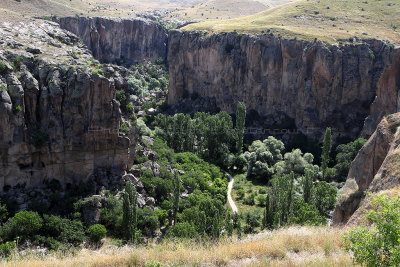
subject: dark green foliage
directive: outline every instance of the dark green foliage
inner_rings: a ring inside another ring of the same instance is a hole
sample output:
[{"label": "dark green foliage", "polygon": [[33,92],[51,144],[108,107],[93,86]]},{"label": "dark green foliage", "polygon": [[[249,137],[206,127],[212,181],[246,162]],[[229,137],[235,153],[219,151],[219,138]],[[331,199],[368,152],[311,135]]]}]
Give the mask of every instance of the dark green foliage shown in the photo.
[{"label": "dark green foliage", "polygon": [[236,193],[237,195],[237,199],[243,199],[243,198],[245,195],[245,191],[243,189],[239,189]]},{"label": "dark green foliage", "polygon": [[173,226],[166,232],[166,236],[168,237],[187,238],[195,238],[197,235],[198,234],[194,226],[191,224],[187,222],[183,222],[181,223],[177,223]]},{"label": "dark green foliage", "polygon": [[130,129],[127,123],[122,123],[120,129],[121,132],[125,134],[128,134],[130,131]]},{"label": "dark green foliage", "polygon": [[236,145],[236,149],[238,154],[242,153],[243,143],[244,133],[245,127],[246,111],[246,107],[244,103],[240,102],[239,102],[237,106],[236,115],[236,132],[237,136]]},{"label": "dark green foliage", "polygon": [[305,203],[311,203],[312,195],[313,184],[314,176],[314,171],[311,169],[307,169],[304,176],[301,179],[301,185],[303,193],[303,198]]},{"label": "dark green foliage", "polygon": [[107,200],[101,211],[100,222],[107,228],[112,235],[117,236],[121,236],[122,213],[122,202],[121,200],[116,198],[115,196],[111,195]]},{"label": "dark green foliage", "polygon": [[107,232],[107,231],[104,225],[99,224],[95,224],[95,225],[90,226],[87,232],[88,232],[88,234],[90,241],[94,243],[98,243],[106,236]]},{"label": "dark green foliage", "polygon": [[327,128],[325,134],[322,148],[321,161],[321,168],[323,175],[324,180],[326,177],[326,173],[328,166],[328,165],[330,162],[330,156],[332,145],[332,139],[331,128]]},{"label": "dark green foliage", "polygon": [[152,231],[155,231],[159,226],[159,220],[156,212],[148,208],[144,208],[142,209],[138,208],[137,211],[137,226],[139,229],[143,229],[147,228]]},{"label": "dark green foliage", "polygon": [[50,237],[58,241],[63,243],[67,243],[77,245],[83,242],[85,238],[85,232],[84,227],[81,221],[75,220],[71,220],[63,218],[53,215],[43,215],[43,222],[44,220],[42,231],[46,237]]},{"label": "dark green foliage", "polygon": [[400,231],[400,197],[390,199],[382,194],[373,199],[372,204],[373,210],[368,214],[368,218],[371,223],[372,227],[368,227],[364,226],[356,228],[344,235],[345,245],[346,250],[353,253],[354,261],[357,264],[370,267],[375,266],[400,266]]},{"label": "dark green foliage", "polygon": [[[129,102],[126,106],[126,110],[130,113],[132,113],[134,111],[134,107],[132,103],[133,102]],[[136,122],[136,118],[135,116],[135,120]]]},{"label": "dark green foliage", "polygon": [[266,198],[264,214],[262,222],[262,225],[265,230],[265,228],[272,229],[273,227],[274,219],[274,215],[273,204],[271,201],[270,194],[268,194]]},{"label": "dark green foliage", "polygon": [[334,168],[336,172],[336,177],[338,181],[344,181],[347,177],[349,170],[350,165],[351,163],[357,155],[357,154],[366,142],[368,140],[361,138],[347,144],[343,144],[338,146],[336,149],[337,154],[336,157],[336,164]]},{"label": "dark green foliage", "polygon": [[174,117],[161,114],[157,115],[153,125],[159,128],[158,135],[167,142],[167,144],[177,152],[181,152],[185,151],[192,152],[205,159],[222,165],[227,154],[229,154],[230,150],[234,143],[235,137],[233,129],[233,123],[231,118],[226,112],[221,112],[214,116],[209,114],[200,112],[201,113],[196,113],[193,119],[188,115],[180,114],[175,115]]},{"label": "dark green foliage", "polygon": [[180,194],[181,182],[178,174],[176,170],[174,173],[174,179],[173,188],[174,186],[173,193],[173,199],[174,211],[173,209],[174,223],[176,220],[176,218],[179,206]]},{"label": "dark green foliage", "polygon": [[126,185],[125,192],[123,196],[123,213],[122,226],[124,230],[124,237],[127,241],[132,242],[136,242],[137,220],[137,199],[136,190],[133,184],[129,181]]},{"label": "dark green foliage", "polygon": [[260,226],[260,214],[256,212],[247,212],[245,216],[245,220],[247,225],[253,230],[255,228]]},{"label": "dark green foliage", "polygon": [[255,205],[255,193],[252,193],[248,195],[243,201],[244,204],[249,205]]},{"label": "dark green foliage", "polygon": [[16,242],[14,241],[11,241],[7,242],[0,244],[0,252],[3,257],[8,257],[11,253],[16,247]]},{"label": "dark green foliage", "polygon": [[5,63],[1,60],[0,61],[0,74],[6,73],[5,72],[7,68]]},{"label": "dark green foliage", "polygon": [[317,208],[319,210],[320,214],[324,216],[328,216],[329,211],[331,210],[335,207],[336,203],[337,195],[337,191],[336,187],[334,187],[326,182],[320,182],[315,186],[314,191],[315,191],[313,199],[313,203]]},{"label": "dark green foliage", "polygon": [[304,225],[318,225],[325,224],[328,222],[327,221],[326,217],[320,215],[318,210],[314,205],[306,203],[303,199],[299,199],[294,202],[294,204],[293,215],[291,219],[291,222],[295,224]]},{"label": "dark green foliage", "polygon": [[121,104],[124,103],[125,103],[126,99],[125,91],[123,90],[117,90],[116,93],[116,98]]},{"label": "dark green foliage", "polygon": [[8,220],[3,226],[1,235],[3,240],[12,240],[18,237],[24,240],[32,238],[35,234],[39,232],[39,231],[43,225],[43,220],[38,213],[29,211],[21,211]]}]

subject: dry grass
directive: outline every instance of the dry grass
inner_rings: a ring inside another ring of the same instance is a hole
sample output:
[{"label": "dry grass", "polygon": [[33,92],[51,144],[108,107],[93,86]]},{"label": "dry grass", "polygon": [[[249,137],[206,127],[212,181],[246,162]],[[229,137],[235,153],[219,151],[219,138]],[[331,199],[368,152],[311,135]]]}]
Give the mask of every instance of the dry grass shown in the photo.
[{"label": "dry grass", "polygon": [[28,266],[32,267],[53,266],[143,266],[150,261],[159,262],[173,266],[352,266],[352,261],[350,256],[342,251],[342,241],[341,237],[344,230],[337,228],[315,227],[291,227],[271,232],[266,232],[251,236],[242,241],[232,240],[224,240],[216,244],[202,242],[201,244],[193,242],[178,242],[166,241],[160,244],[138,248],[126,247],[119,248],[109,245],[104,245],[99,251],[82,250],[77,255],[63,258],[55,256],[46,256],[42,258],[34,255],[26,256],[8,263],[4,266]]},{"label": "dry grass", "polygon": [[212,21],[189,25],[184,29],[191,30],[208,30],[212,32],[226,32],[233,31],[257,33],[269,31],[281,35],[286,38],[294,38],[310,40],[317,38],[321,40],[334,43],[341,39],[345,39],[356,36],[360,38],[374,38],[390,40],[400,45],[400,1],[366,0],[301,0],[301,1],[274,8],[254,15],[241,18],[221,21]]}]

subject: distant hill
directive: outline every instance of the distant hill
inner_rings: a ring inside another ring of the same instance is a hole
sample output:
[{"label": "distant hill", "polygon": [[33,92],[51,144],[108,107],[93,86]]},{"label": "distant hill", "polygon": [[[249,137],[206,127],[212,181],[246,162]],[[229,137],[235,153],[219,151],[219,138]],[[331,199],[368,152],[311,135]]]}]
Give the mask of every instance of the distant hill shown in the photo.
[{"label": "distant hill", "polygon": [[175,18],[197,20],[201,21],[214,20],[228,19],[251,15],[271,8],[277,6],[293,2],[298,0],[210,0],[203,3],[198,4],[189,8],[173,12],[167,18]]},{"label": "distant hill", "polygon": [[187,26],[185,30],[208,30],[214,32],[226,32],[233,31],[259,33],[266,33],[271,32],[275,34],[279,34],[287,38],[295,38],[312,40],[315,38],[333,43],[356,36],[360,38],[375,38],[387,40],[400,44],[400,1],[364,0],[300,0],[300,1],[274,8],[268,10],[254,15],[228,20],[203,22]]}]

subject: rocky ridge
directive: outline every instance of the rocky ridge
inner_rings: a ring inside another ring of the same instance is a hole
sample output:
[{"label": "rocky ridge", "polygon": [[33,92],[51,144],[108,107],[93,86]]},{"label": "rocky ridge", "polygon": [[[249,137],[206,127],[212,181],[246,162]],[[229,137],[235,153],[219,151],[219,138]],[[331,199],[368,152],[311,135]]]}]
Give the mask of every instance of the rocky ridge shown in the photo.
[{"label": "rocky ridge", "polygon": [[[400,121],[400,113],[388,115],[384,118],[368,141],[360,151],[355,159],[352,163],[350,169],[344,189],[342,193],[341,199],[334,212],[333,217],[334,224],[344,224],[353,225],[360,224],[363,220],[371,202],[370,201],[371,197],[379,193],[383,193],[391,195],[398,195],[400,188],[400,175],[399,171],[400,147],[400,137],[399,133]],[[365,196],[367,192],[372,195]]]},{"label": "rocky ridge", "polygon": [[121,73],[127,70],[114,66],[101,66],[76,36],[59,28],[57,24],[43,21],[27,24],[4,24],[0,29],[0,154],[0,191],[8,191],[15,187],[26,188],[39,187],[49,181],[56,180],[62,185],[83,182],[96,176],[97,171],[105,169],[115,174],[112,177],[124,174],[133,161],[135,155],[136,135],[134,128],[130,133],[124,134],[119,131],[123,121],[119,102],[115,100],[116,90],[127,88],[127,82]]}]

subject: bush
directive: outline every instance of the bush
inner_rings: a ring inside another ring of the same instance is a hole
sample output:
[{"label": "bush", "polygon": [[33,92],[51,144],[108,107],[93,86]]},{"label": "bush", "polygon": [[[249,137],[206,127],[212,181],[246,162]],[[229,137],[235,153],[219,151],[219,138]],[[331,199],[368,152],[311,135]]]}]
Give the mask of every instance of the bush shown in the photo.
[{"label": "bush", "polygon": [[126,105],[126,110],[130,113],[132,113],[134,109],[133,103],[131,101],[130,103]]},{"label": "bush", "polygon": [[294,224],[305,225],[317,225],[326,224],[327,222],[326,218],[320,215],[318,209],[313,205],[307,204],[302,198],[294,202],[294,207],[293,212],[292,221]]},{"label": "bush", "polygon": [[236,196],[237,194],[237,199],[243,199],[243,198],[245,195],[245,191],[243,189],[239,189],[238,191],[237,189]]},{"label": "bush", "polygon": [[313,201],[312,203],[316,206],[322,216],[328,216],[329,212],[335,207],[337,198],[337,188],[333,187],[333,186],[326,182],[320,182],[315,186],[314,191],[314,196]]},{"label": "bush", "polygon": [[63,243],[68,243],[76,245],[82,243],[85,238],[85,233],[83,224],[79,221],[75,220],[71,220],[63,218],[53,215],[43,215],[44,222],[43,227],[43,233],[48,237],[54,238],[54,239]]},{"label": "bush", "polygon": [[120,129],[121,132],[125,134],[128,134],[130,131],[130,129],[127,123],[122,123]]},{"label": "bush", "polygon": [[392,200],[385,196],[381,195],[373,199],[373,204],[374,210],[370,211],[367,217],[372,223],[374,227],[366,227],[362,226],[352,230],[348,233],[344,235],[345,245],[346,250],[353,253],[355,263],[365,266],[400,266],[400,260],[400,197],[397,197]]},{"label": "bush", "polygon": [[5,242],[7,243],[0,244],[0,250],[3,257],[7,257],[11,254],[12,250],[14,250],[16,248],[16,244],[15,241],[11,241],[9,242]]},{"label": "bush", "polygon": [[148,208],[140,209],[139,207],[137,210],[137,220],[138,228],[141,229],[147,228],[151,230],[151,231],[155,231],[158,228],[159,224],[159,220],[156,212]]},{"label": "bush", "polygon": [[90,241],[94,243],[98,243],[106,236],[107,232],[107,231],[104,225],[99,224],[95,224],[91,226],[90,226],[88,230],[88,234]]},{"label": "bush", "polygon": [[187,222],[182,222],[184,223],[176,223],[174,226],[167,230],[166,235],[168,237],[187,238],[193,238],[197,236],[197,232],[194,226],[191,224]]},{"label": "bush", "polygon": [[8,228],[8,238],[12,239],[18,236],[23,240],[30,239],[42,228],[43,224],[43,220],[37,212],[27,211],[21,211],[7,221],[5,227]]},{"label": "bush", "polygon": [[117,90],[116,93],[116,99],[121,103],[126,101],[126,97],[125,92],[124,90]]},{"label": "bush", "polygon": [[258,196],[257,197],[257,201],[259,206],[265,206],[266,200],[266,195],[260,195]]},{"label": "bush", "polygon": [[0,74],[2,74],[6,71],[6,67],[5,63],[1,60],[0,61]]},{"label": "bush", "polygon": [[253,193],[249,195],[244,199],[243,203],[247,205],[255,205],[255,194]]}]

